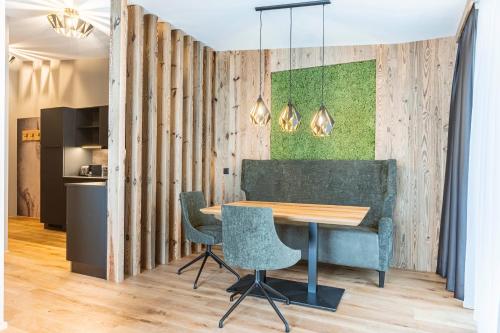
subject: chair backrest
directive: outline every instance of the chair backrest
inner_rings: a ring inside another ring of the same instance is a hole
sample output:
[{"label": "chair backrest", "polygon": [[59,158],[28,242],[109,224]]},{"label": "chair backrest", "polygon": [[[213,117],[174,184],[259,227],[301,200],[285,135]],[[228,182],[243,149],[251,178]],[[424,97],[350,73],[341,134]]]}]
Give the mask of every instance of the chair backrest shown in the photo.
[{"label": "chair backrest", "polygon": [[261,267],[280,259],[273,254],[277,253],[273,249],[284,245],[279,238],[276,232],[273,216],[271,208],[242,207],[227,205],[222,205],[223,250],[225,261],[230,265],[246,269],[255,269]]},{"label": "chair backrest", "polygon": [[305,203],[329,204],[363,206],[371,207],[362,224],[369,226],[375,226],[381,217],[392,217],[396,192],[396,160],[359,161],[341,160],[243,160],[241,189],[246,193],[246,200]]},{"label": "chair backrest", "polygon": [[203,192],[196,191],[194,192],[184,192],[180,193],[180,199],[182,214],[182,221],[185,227],[197,227],[203,225],[215,224],[218,221],[215,221],[213,216],[201,213],[200,209],[206,207],[206,203]]}]

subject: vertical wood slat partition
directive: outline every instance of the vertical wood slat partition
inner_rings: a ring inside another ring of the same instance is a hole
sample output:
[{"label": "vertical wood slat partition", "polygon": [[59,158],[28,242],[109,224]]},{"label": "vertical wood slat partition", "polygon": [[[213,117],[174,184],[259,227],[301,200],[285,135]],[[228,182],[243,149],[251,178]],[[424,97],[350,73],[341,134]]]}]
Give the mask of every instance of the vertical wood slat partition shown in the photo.
[{"label": "vertical wood slat partition", "polygon": [[[202,151],[203,129],[203,44],[196,40],[193,45],[193,182],[192,187],[193,191],[202,191],[202,176],[203,166]],[[202,249],[200,244],[194,244],[193,249],[194,252],[198,252]]]},{"label": "vertical wood slat partition", "polygon": [[171,148],[170,163],[171,182],[170,201],[170,259],[176,259],[181,257],[181,242],[182,238],[181,229],[181,212],[179,200],[179,195],[182,190],[182,158],[179,161],[179,156],[182,156],[183,130],[183,61],[183,47],[184,35],[182,31],[178,30],[174,30],[172,34],[172,52],[171,63],[172,67],[171,76]]},{"label": "vertical wood slat partition", "polygon": [[155,242],[156,234],[155,230],[156,224],[156,158],[157,151],[156,147],[157,139],[157,87],[158,37],[157,27],[158,19],[155,15],[148,14],[144,16],[144,55],[143,64],[144,68],[143,73],[143,132],[142,141],[143,163],[142,168],[143,172],[141,210],[141,266],[145,269],[151,269],[155,267]]},{"label": "vertical wood slat partition", "polygon": [[[126,70],[126,93],[121,94],[124,104],[124,156],[124,196],[123,243],[121,276],[139,274],[141,269],[152,269],[158,264],[166,264],[170,261],[201,250],[199,245],[195,246],[184,240],[179,195],[181,191],[201,190],[212,186],[209,179],[204,179],[204,174],[211,174],[212,155],[209,150],[211,145],[203,145],[206,137],[210,142],[212,119],[205,117],[213,115],[212,86],[214,73],[212,64],[214,52],[180,30],[171,30],[169,23],[159,22],[155,15],[145,13],[139,5],[126,6],[126,51],[122,48],[118,53],[124,58],[123,65]],[[205,61],[210,62],[206,70]],[[112,48],[121,46],[118,42]]]},{"label": "vertical wood slat partition", "polygon": [[125,144],[127,152],[126,161],[126,181],[125,204],[125,274],[134,276],[140,273],[141,263],[141,213],[142,169],[142,100],[143,88],[142,84],[143,76],[143,48],[144,26],[144,12],[141,6],[128,6],[127,80],[126,86],[127,90],[126,99],[126,140]]},{"label": "vertical wood slat partition", "polygon": [[202,175],[202,189],[205,195],[206,200],[209,205],[212,203],[212,190],[213,176],[212,157],[213,137],[212,133],[213,125],[213,118],[212,114],[213,106],[213,80],[215,76],[214,74],[214,52],[209,48],[204,48],[203,57],[203,88],[202,92],[203,96],[203,118],[202,122],[203,130],[203,143],[202,152],[203,168]]},{"label": "vertical wood slat partition", "polygon": [[125,218],[125,158],[126,154],[125,147],[125,119],[126,97],[127,33],[128,19],[127,0],[112,0],[110,15],[110,33],[111,45],[110,49],[109,88],[109,136],[108,140],[109,166],[109,177],[107,189],[108,206],[107,211],[107,279],[114,282],[121,282],[124,278],[124,232],[123,222]]},{"label": "vertical wood slat partition", "polygon": [[[193,38],[190,36],[184,36],[183,69],[183,132],[182,155],[182,192],[188,192],[192,191],[193,177],[193,61],[194,57],[193,48]],[[182,256],[191,255],[191,245],[188,239],[187,241],[183,226],[182,229]]]},{"label": "vertical wood slat partition", "polygon": [[157,123],[158,127],[157,134],[157,197],[156,205],[157,209],[156,222],[156,264],[167,264],[169,256],[169,246],[170,196],[170,139],[171,89],[170,81],[171,79],[171,28],[168,23],[162,22],[158,24],[158,64],[157,113]]}]

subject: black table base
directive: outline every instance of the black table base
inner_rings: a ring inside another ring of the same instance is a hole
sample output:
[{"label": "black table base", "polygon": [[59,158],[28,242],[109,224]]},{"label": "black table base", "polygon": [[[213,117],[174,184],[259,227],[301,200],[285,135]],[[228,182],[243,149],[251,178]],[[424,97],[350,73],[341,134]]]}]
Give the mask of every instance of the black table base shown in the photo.
[{"label": "black table base", "polygon": [[[332,311],[336,311],[343,295],[344,289],[320,285],[318,285],[316,293],[308,293],[308,283],[306,283],[267,277],[265,281],[271,287],[282,293],[285,296],[289,298],[290,303],[303,306],[315,308]],[[243,291],[251,285],[255,279],[254,275],[249,274],[245,276],[237,282],[227,289],[227,291],[232,293],[238,291]],[[257,287],[250,295],[258,297],[265,297]],[[282,300],[273,295],[272,298],[277,301],[282,301]]]}]

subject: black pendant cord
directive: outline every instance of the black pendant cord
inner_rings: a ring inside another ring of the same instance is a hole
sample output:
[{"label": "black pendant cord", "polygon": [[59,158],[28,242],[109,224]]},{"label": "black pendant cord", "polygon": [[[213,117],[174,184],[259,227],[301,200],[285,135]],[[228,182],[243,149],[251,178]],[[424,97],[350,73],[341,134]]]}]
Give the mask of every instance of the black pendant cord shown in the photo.
[{"label": "black pendant cord", "polygon": [[321,101],[321,105],[324,106],[324,86],[325,66],[325,17],[324,13],[325,9],[325,5],[322,5],[322,74]]},{"label": "black pendant cord", "polygon": [[288,101],[290,105],[292,102],[292,27],[293,23],[292,12],[292,8],[290,8],[290,19],[289,38],[289,97]]},{"label": "black pendant cord", "polygon": [[259,78],[260,82],[259,95],[262,96],[262,11],[260,11],[260,21],[259,40]]}]

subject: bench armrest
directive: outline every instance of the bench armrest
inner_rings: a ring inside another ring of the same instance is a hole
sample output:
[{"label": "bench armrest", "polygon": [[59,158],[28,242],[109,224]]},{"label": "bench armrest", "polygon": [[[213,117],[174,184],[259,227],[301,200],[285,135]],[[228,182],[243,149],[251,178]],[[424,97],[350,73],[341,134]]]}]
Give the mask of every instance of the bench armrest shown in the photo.
[{"label": "bench armrest", "polygon": [[391,218],[387,217],[384,217],[379,220],[378,228],[379,250],[379,261],[380,271],[386,271],[388,270],[392,255],[393,233],[393,222]]}]

